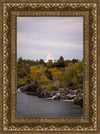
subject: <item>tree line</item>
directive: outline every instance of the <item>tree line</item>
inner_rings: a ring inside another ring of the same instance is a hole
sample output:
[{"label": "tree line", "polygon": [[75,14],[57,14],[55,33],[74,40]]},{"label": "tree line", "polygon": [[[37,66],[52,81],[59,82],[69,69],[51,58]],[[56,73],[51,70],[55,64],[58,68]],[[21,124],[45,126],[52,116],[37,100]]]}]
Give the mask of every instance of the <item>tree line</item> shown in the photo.
[{"label": "tree line", "polygon": [[74,64],[78,62],[80,60],[76,59],[68,60],[64,60],[63,56],[60,56],[58,60],[53,62],[51,61],[53,60],[49,60],[47,63],[42,59],[38,60],[34,61],[36,60],[23,59],[22,57],[18,58],[17,63],[18,64],[23,63],[21,62],[25,63],[29,63],[27,64],[32,65],[34,66],[35,65],[39,65],[40,64],[46,66],[47,68],[58,67],[64,67],[69,65],[70,64]]},{"label": "tree line", "polygon": [[18,84],[16,85],[20,86],[26,84],[28,82],[34,83],[37,82],[40,86],[49,90],[57,90],[57,88],[62,87],[62,88],[67,87],[72,87],[74,89],[78,88],[82,88],[83,76],[83,62],[77,59],[68,60],[64,60],[63,56],[60,56],[58,60],[53,62],[51,60],[46,63],[43,59],[38,60],[34,61],[36,60],[23,59],[22,57],[18,58],[17,63],[17,72]]}]

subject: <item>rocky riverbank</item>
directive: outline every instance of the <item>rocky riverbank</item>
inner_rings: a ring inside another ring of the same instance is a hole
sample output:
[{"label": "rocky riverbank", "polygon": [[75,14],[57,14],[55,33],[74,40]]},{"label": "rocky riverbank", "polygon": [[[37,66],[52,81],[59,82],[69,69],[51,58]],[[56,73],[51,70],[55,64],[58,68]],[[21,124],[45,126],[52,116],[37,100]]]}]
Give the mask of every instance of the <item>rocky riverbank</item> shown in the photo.
[{"label": "rocky riverbank", "polygon": [[73,100],[73,103],[76,104],[81,105],[82,107],[83,103],[83,93],[82,89],[78,89],[74,90],[67,88],[60,88],[56,91],[48,91],[44,89],[42,89],[42,88],[37,85],[39,84],[30,85],[32,84],[27,84],[18,88],[21,92],[26,94],[35,95],[42,98],[51,98],[57,100]]}]

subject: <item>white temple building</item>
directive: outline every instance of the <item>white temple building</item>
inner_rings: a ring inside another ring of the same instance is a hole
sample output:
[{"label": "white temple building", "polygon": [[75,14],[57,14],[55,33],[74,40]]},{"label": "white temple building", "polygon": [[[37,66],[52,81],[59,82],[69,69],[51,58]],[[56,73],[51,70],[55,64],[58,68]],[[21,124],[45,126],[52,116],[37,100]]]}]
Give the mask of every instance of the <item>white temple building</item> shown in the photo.
[{"label": "white temple building", "polygon": [[48,56],[47,54],[46,62],[50,61],[51,59],[53,63],[54,61],[52,53],[51,46],[49,48]]}]

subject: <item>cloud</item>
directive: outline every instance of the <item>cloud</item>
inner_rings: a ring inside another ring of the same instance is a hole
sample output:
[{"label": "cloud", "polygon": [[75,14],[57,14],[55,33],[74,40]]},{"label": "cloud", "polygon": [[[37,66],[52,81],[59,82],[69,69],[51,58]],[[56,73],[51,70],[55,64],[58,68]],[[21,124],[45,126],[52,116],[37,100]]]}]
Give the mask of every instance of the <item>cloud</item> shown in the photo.
[{"label": "cloud", "polygon": [[[20,29],[21,31],[21,28],[26,31],[27,29],[27,32],[34,32],[31,30],[35,30],[37,31],[41,29],[43,30],[44,28],[44,31],[49,29],[49,31],[51,26],[52,29],[55,28],[55,31],[60,31],[71,30],[75,31],[73,30],[79,31],[83,29],[82,24],[83,26],[83,17],[17,17],[18,26]],[[28,28],[27,26],[28,24]]]},{"label": "cloud", "polygon": [[69,59],[73,57],[77,57],[80,59],[82,59],[83,55],[82,51],[83,49],[83,18],[81,17],[18,17],[17,22],[17,57],[30,58],[36,59],[40,59],[42,56],[44,60],[45,59],[49,49],[50,44],[51,45],[53,54],[54,54],[54,57],[57,58],[61,55],[65,57],[65,58],[69,57]]}]

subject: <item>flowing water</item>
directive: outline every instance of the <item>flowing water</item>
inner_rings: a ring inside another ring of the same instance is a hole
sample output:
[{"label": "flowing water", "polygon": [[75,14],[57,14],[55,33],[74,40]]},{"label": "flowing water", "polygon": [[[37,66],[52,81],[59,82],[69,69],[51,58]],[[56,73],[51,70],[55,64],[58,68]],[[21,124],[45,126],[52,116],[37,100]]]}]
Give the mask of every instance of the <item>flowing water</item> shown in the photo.
[{"label": "flowing water", "polygon": [[73,104],[73,102],[71,101],[56,100],[44,98],[40,98],[36,96],[30,95],[25,94],[18,91],[17,92],[17,117],[82,117],[83,115],[83,108],[82,108],[78,105]]}]

